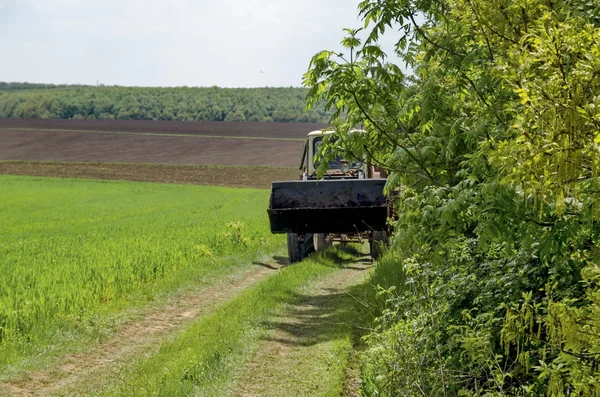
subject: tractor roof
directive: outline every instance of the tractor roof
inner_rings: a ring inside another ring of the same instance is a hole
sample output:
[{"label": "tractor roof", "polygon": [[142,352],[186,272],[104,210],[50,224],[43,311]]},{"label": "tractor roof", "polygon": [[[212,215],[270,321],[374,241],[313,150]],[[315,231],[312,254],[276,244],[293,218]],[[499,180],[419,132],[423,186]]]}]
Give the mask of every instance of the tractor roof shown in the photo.
[{"label": "tractor roof", "polygon": [[[332,129],[324,129],[322,130],[316,130],[311,132],[307,134],[307,137],[321,136],[326,135],[331,135],[335,133],[336,131]],[[362,133],[365,131],[361,129],[353,129],[348,132],[353,133]]]},{"label": "tractor roof", "polygon": [[333,134],[336,132],[333,130],[316,130],[307,134],[308,137],[316,136],[329,135]]}]

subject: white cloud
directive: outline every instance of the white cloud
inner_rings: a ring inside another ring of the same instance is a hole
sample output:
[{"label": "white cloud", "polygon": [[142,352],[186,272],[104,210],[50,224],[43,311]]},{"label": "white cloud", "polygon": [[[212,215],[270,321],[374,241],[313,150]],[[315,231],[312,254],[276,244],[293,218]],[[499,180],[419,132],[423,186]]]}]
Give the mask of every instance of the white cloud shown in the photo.
[{"label": "white cloud", "polygon": [[106,84],[160,86],[186,85],[191,86],[299,86],[311,56],[319,50],[337,48],[342,37],[342,28],[359,26],[356,6],[359,1],[333,0],[325,2],[321,0],[223,0],[219,1],[197,0],[108,0],[98,1],[76,0],[0,0],[0,23],[3,17],[14,22],[0,27],[0,51],[5,59],[0,64],[0,80],[93,84],[97,81]]}]

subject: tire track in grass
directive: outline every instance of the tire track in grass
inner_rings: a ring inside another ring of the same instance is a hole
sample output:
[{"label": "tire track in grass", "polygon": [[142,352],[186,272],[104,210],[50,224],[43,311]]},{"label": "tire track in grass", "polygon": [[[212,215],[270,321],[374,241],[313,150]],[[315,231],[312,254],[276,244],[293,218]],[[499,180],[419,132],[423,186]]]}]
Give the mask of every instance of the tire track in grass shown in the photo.
[{"label": "tire track in grass", "polygon": [[365,272],[372,262],[363,261],[338,272],[320,282],[303,293],[299,300],[266,324],[270,331],[264,342],[258,349],[253,358],[247,365],[233,396],[238,397],[271,396],[326,396],[355,395],[357,385],[349,385],[346,378],[349,364],[357,313],[357,298],[352,295],[351,287],[365,280]]},{"label": "tire track in grass", "polygon": [[[102,388],[95,388],[91,394],[101,396],[174,396],[221,397],[229,395],[233,392],[247,365],[268,335],[269,321],[307,294],[311,295],[316,285],[329,285],[347,273],[357,273],[363,268],[353,265],[359,253],[354,247],[334,247],[325,253],[312,256],[300,263],[287,267],[240,293],[232,299],[191,324],[182,332],[165,341],[157,352],[146,358],[141,358],[132,366],[124,369],[124,374],[114,384],[107,384]],[[342,349],[344,353],[351,350],[347,348]],[[343,369],[339,377],[343,379]]]},{"label": "tire track in grass", "polygon": [[72,395],[77,390],[77,386],[85,384],[89,388],[89,382],[108,382],[133,360],[141,356],[148,355],[157,349],[161,340],[182,328],[192,320],[211,312],[215,307],[276,272],[282,265],[269,263],[237,275],[210,287],[196,290],[179,297],[165,306],[157,307],[140,320],[125,325],[109,340],[93,348],[89,352],[67,356],[53,368],[44,371],[30,372],[23,381],[0,383],[0,395],[4,393],[11,396]]}]

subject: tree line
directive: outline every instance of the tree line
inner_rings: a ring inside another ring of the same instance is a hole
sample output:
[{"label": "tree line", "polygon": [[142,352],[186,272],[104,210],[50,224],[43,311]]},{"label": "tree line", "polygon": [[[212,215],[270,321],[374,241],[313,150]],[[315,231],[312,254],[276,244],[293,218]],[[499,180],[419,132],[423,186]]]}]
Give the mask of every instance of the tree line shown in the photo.
[{"label": "tree line", "polygon": [[[305,79],[311,100],[326,100],[339,134],[329,152],[367,158],[391,171],[386,188],[398,196],[395,205],[398,214],[392,248],[376,267],[373,282],[380,285],[369,306],[378,315],[360,358],[363,396],[567,396],[596,396],[600,394],[600,94],[600,5],[588,0],[364,0],[358,6],[364,22],[361,30],[346,29],[343,54],[327,51],[315,55]],[[379,43],[382,32],[398,35],[395,51],[415,72],[408,76],[388,61]],[[365,134],[346,133],[360,125]]]},{"label": "tree line", "polygon": [[300,122],[323,122],[329,119],[331,113],[326,112],[322,105],[309,110],[305,110],[305,98],[308,90],[304,88],[221,88],[217,87],[203,88],[154,88],[99,86],[64,86],[24,83],[0,83],[0,118],[98,119],[139,120],[217,121]]}]

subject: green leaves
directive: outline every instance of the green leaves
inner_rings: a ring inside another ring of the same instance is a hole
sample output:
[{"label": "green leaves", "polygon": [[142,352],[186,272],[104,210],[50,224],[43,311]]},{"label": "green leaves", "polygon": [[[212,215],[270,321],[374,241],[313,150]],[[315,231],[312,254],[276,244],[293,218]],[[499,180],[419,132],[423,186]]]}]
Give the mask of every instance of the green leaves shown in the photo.
[{"label": "green leaves", "polygon": [[[600,376],[583,377],[589,361],[559,352],[560,338],[533,336],[550,321],[576,338],[599,312],[595,284],[581,285],[582,271],[588,272],[588,254],[599,240],[600,182],[598,176],[600,161],[600,20],[597,6],[585,0],[566,1],[496,0],[362,0],[358,11],[368,32],[364,43],[356,42],[354,30],[346,30],[350,57],[330,55],[325,62],[312,66],[311,101],[322,100],[335,110],[331,123],[342,132],[358,126],[366,130],[359,141],[337,149],[349,151],[360,150],[374,164],[379,164],[391,171],[387,187],[400,191],[396,207],[399,214],[395,240],[398,268],[417,262],[412,283],[421,287],[414,296],[403,295],[392,310],[400,317],[377,335],[371,360],[382,345],[390,349],[380,375],[369,372],[369,393],[409,394],[416,381],[422,393],[474,394],[488,392],[500,395],[526,392],[537,395],[581,390],[585,395]],[[397,65],[390,65],[379,44],[382,33],[396,30],[396,51],[415,73],[405,76]],[[390,343],[403,338],[420,343],[409,330],[420,320],[419,329],[431,345],[421,344],[421,354],[402,343]],[[402,369],[411,370],[413,385],[393,384],[394,376],[405,380]],[[448,308],[434,317],[424,315],[434,304]],[[550,300],[565,307],[555,318],[550,315]],[[501,347],[501,330],[510,328],[511,335]],[[586,306],[587,314],[574,314],[577,305]],[[426,369],[418,372],[411,364],[418,361]],[[392,383],[378,384],[377,375]],[[471,312],[471,319],[461,317],[464,310]],[[462,340],[452,337],[460,329]]]},{"label": "green leaves", "polygon": [[311,111],[305,111],[305,96],[309,90],[301,88],[246,88],[242,89],[230,88],[171,88],[111,87],[45,86],[0,82],[0,118],[118,119],[200,121],[261,121],[294,122],[326,122],[332,114],[323,110],[323,104],[316,102]]},{"label": "green leaves", "polygon": [[363,29],[352,29],[344,28],[346,29],[342,29],[347,33],[348,33],[348,36],[343,39],[341,43],[345,48],[350,49],[354,49],[360,46],[361,42],[362,41],[355,36]]}]

